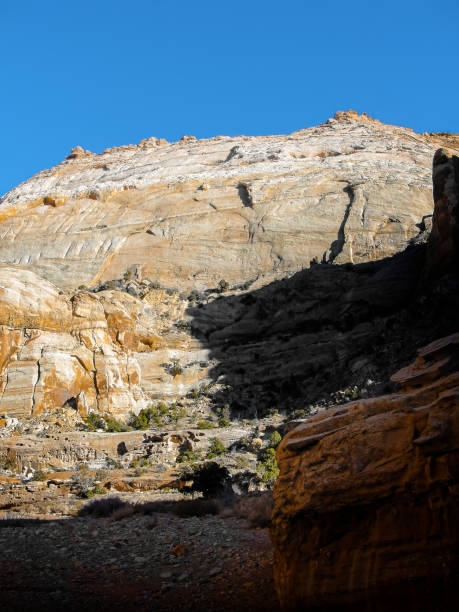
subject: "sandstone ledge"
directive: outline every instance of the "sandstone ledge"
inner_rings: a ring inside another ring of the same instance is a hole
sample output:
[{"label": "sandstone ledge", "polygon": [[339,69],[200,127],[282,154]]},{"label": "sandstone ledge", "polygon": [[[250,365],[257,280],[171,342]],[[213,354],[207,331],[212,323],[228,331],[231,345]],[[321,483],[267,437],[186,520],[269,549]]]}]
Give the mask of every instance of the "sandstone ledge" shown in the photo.
[{"label": "sandstone ledge", "polygon": [[[431,611],[456,607],[459,602],[456,579],[459,566],[459,393],[458,348],[457,335],[436,343],[432,350],[422,350],[411,376],[394,376],[405,384],[399,393],[337,407],[300,425],[285,437],[278,451],[280,474],[275,490],[272,535],[275,551],[275,578],[281,602],[285,610],[346,610],[358,605],[367,610],[411,609]],[[441,376],[432,382],[430,372],[437,362],[445,362],[444,353],[449,355],[448,368],[443,363]],[[420,376],[423,370],[426,374],[425,380]]]}]

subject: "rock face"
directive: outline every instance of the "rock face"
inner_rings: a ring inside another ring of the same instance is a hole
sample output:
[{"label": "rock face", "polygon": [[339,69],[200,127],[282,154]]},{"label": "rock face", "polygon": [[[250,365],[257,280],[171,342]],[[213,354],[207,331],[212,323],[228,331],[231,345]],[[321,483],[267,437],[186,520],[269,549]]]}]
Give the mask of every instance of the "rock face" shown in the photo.
[{"label": "rock face", "polygon": [[282,604],[286,610],[344,609],[387,610],[391,609],[430,610],[454,609],[459,601],[457,578],[459,559],[459,333],[435,342],[420,350],[417,362],[392,377],[403,387],[399,393],[340,406],[305,422],[285,437],[278,452],[281,471],[276,487],[272,534],[275,547],[275,577]]},{"label": "rock face", "polygon": [[439,149],[435,154],[433,164],[433,174],[435,207],[432,232],[430,238],[430,246],[427,264],[427,276],[431,282],[435,280],[440,269],[443,274],[455,275],[459,267],[459,157],[453,151],[446,149]]},{"label": "rock face", "polygon": [[220,138],[198,141],[189,137],[173,144],[152,138],[135,145],[111,149],[97,156],[77,146],[68,158],[54,168],[42,172],[9,192],[0,201],[0,258],[2,262],[24,266],[62,288],[71,289],[121,277],[127,269],[137,268],[150,278],[170,287],[202,289],[215,286],[222,279],[234,284],[264,276],[265,282],[305,268],[311,260],[358,263],[399,253],[418,232],[422,218],[432,213],[430,160],[439,142],[454,146],[455,139],[416,133],[409,129],[390,126],[351,111],[339,114],[320,126],[283,136]]},{"label": "rock face", "polygon": [[107,321],[102,303],[90,294],[84,293],[71,297],[60,294],[54,286],[29,271],[3,266],[0,270],[0,331],[2,343],[0,385],[1,409],[10,416],[36,416],[47,410],[63,406],[69,402],[83,414],[87,414],[88,408],[115,413],[125,413],[144,403],[144,396],[140,386],[140,368],[135,358],[131,357],[112,341],[110,330],[114,325]]},{"label": "rock face", "polygon": [[[46,411],[69,405],[85,416],[91,409],[124,417],[146,406],[146,392],[151,398],[156,395],[183,394],[200,379],[205,379],[207,351],[187,334],[170,324],[170,316],[180,319],[188,302],[176,294],[168,295],[163,290],[144,288],[143,300],[119,290],[105,290],[94,294],[87,291],[66,294],[32,272],[21,268],[0,266],[0,410],[10,417],[36,416]],[[170,360],[181,358],[181,373],[170,372]],[[197,359],[197,365],[187,368],[187,363]]]},{"label": "rock face", "polygon": [[[454,333],[431,343],[418,351],[417,361],[393,375],[392,380],[401,389],[396,393],[340,406],[312,418],[289,433],[277,451],[281,474],[276,485],[272,535],[275,548],[275,575],[282,606],[288,610],[351,610],[357,607],[373,611],[400,609],[432,611],[457,608],[459,601],[458,571],[459,567],[459,333]],[[457,263],[457,157],[440,150],[434,158],[435,208],[432,231],[425,258],[426,268],[418,278],[419,305],[427,300],[429,317],[423,320],[426,334],[436,318],[443,319],[444,328],[457,329],[458,272]],[[407,329],[414,323],[406,321]]]},{"label": "rock face", "polygon": [[[219,399],[241,414],[256,416],[293,397],[300,405],[304,396],[322,392],[332,372],[338,386],[350,369],[356,376],[374,377],[386,372],[388,362],[403,358],[405,339],[400,337],[401,347],[380,348],[387,325],[405,325],[395,317],[415,294],[424,255],[431,201],[428,165],[436,144],[456,145],[453,136],[421,135],[350,112],[340,113],[325,124],[286,136],[254,138],[217,138],[202,142],[188,138],[172,145],[153,139],[95,155],[78,147],[58,167],[41,173],[2,197],[0,213],[0,415],[27,417],[70,405],[84,415],[92,409],[125,418],[154,398],[180,397],[201,383],[218,382],[233,390]],[[371,349],[378,364],[361,360]],[[314,257],[324,264],[303,270]],[[396,255],[409,243],[415,244],[409,252]],[[418,319],[407,311],[405,318]],[[416,314],[422,305],[413,304]]]}]

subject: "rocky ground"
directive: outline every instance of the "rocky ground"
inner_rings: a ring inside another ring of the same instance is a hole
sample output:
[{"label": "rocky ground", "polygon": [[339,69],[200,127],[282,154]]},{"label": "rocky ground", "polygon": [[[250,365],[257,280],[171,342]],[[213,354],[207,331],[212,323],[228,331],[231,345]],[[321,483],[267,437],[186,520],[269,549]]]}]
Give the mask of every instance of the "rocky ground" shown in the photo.
[{"label": "rocky ground", "polygon": [[3,611],[82,610],[114,611],[147,610],[152,611],[201,610],[229,612],[238,610],[269,611],[279,609],[272,576],[272,550],[267,529],[252,528],[241,518],[214,516],[180,518],[167,514],[155,514],[150,516],[133,516],[115,521],[105,518],[71,518],[56,520],[0,520],[0,606]]}]

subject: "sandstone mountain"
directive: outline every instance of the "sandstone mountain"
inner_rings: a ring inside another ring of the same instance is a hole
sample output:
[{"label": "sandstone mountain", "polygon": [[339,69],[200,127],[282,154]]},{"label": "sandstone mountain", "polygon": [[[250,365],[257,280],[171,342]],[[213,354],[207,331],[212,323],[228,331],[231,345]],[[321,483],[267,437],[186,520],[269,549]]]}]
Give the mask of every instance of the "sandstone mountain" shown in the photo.
[{"label": "sandstone mountain", "polygon": [[[333,391],[352,379],[383,379],[391,361],[405,359],[413,348],[401,332],[391,345],[382,347],[386,325],[405,327],[399,310],[409,302],[415,289],[432,211],[430,160],[439,143],[458,144],[454,136],[423,134],[385,124],[350,110],[318,126],[285,136],[196,139],[186,136],[177,144],[151,139],[96,155],[77,147],[63,163],[32,178],[2,197],[0,208],[0,334],[0,415],[29,417],[70,404],[82,414],[95,410],[124,417],[145,407],[152,398],[179,398],[201,383],[214,383],[221,402],[229,403],[234,412],[255,416],[279,405],[297,407],[325,391]],[[396,255],[411,245],[408,256]],[[308,268],[311,261],[323,264]]]},{"label": "sandstone mountain", "polygon": [[354,112],[339,113],[324,124],[283,136],[253,137],[220,137],[199,141],[190,136],[172,144],[152,137],[135,146],[118,147],[96,155],[77,147],[60,165],[39,174],[7,193],[0,201],[1,262],[24,266],[62,288],[71,289],[121,277],[128,270],[138,269],[146,276],[168,287],[204,289],[215,286],[222,278],[233,285],[262,276],[281,277],[306,267],[315,256],[320,261],[358,263],[391,255],[403,249],[419,231],[418,224],[432,212],[431,185],[431,160],[439,141],[449,141],[446,136],[419,135],[409,129],[386,125]]}]

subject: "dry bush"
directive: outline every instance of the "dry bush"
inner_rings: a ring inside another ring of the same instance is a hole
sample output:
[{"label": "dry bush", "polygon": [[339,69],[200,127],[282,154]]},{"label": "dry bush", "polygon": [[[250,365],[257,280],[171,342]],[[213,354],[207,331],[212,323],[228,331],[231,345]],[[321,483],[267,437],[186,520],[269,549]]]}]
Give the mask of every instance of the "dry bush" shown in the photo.
[{"label": "dry bush", "polygon": [[121,506],[112,512],[110,516],[110,521],[116,521],[131,517],[135,514],[135,506],[128,502]]},{"label": "dry bush", "polygon": [[98,518],[105,517],[110,517],[116,511],[126,506],[131,505],[118,497],[112,496],[95,499],[86,504],[78,513],[78,516],[90,516]]},{"label": "dry bush", "polygon": [[259,494],[242,497],[236,500],[232,507],[233,514],[240,518],[246,519],[252,527],[266,527],[270,525],[273,504],[272,493],[270,490]]}]

